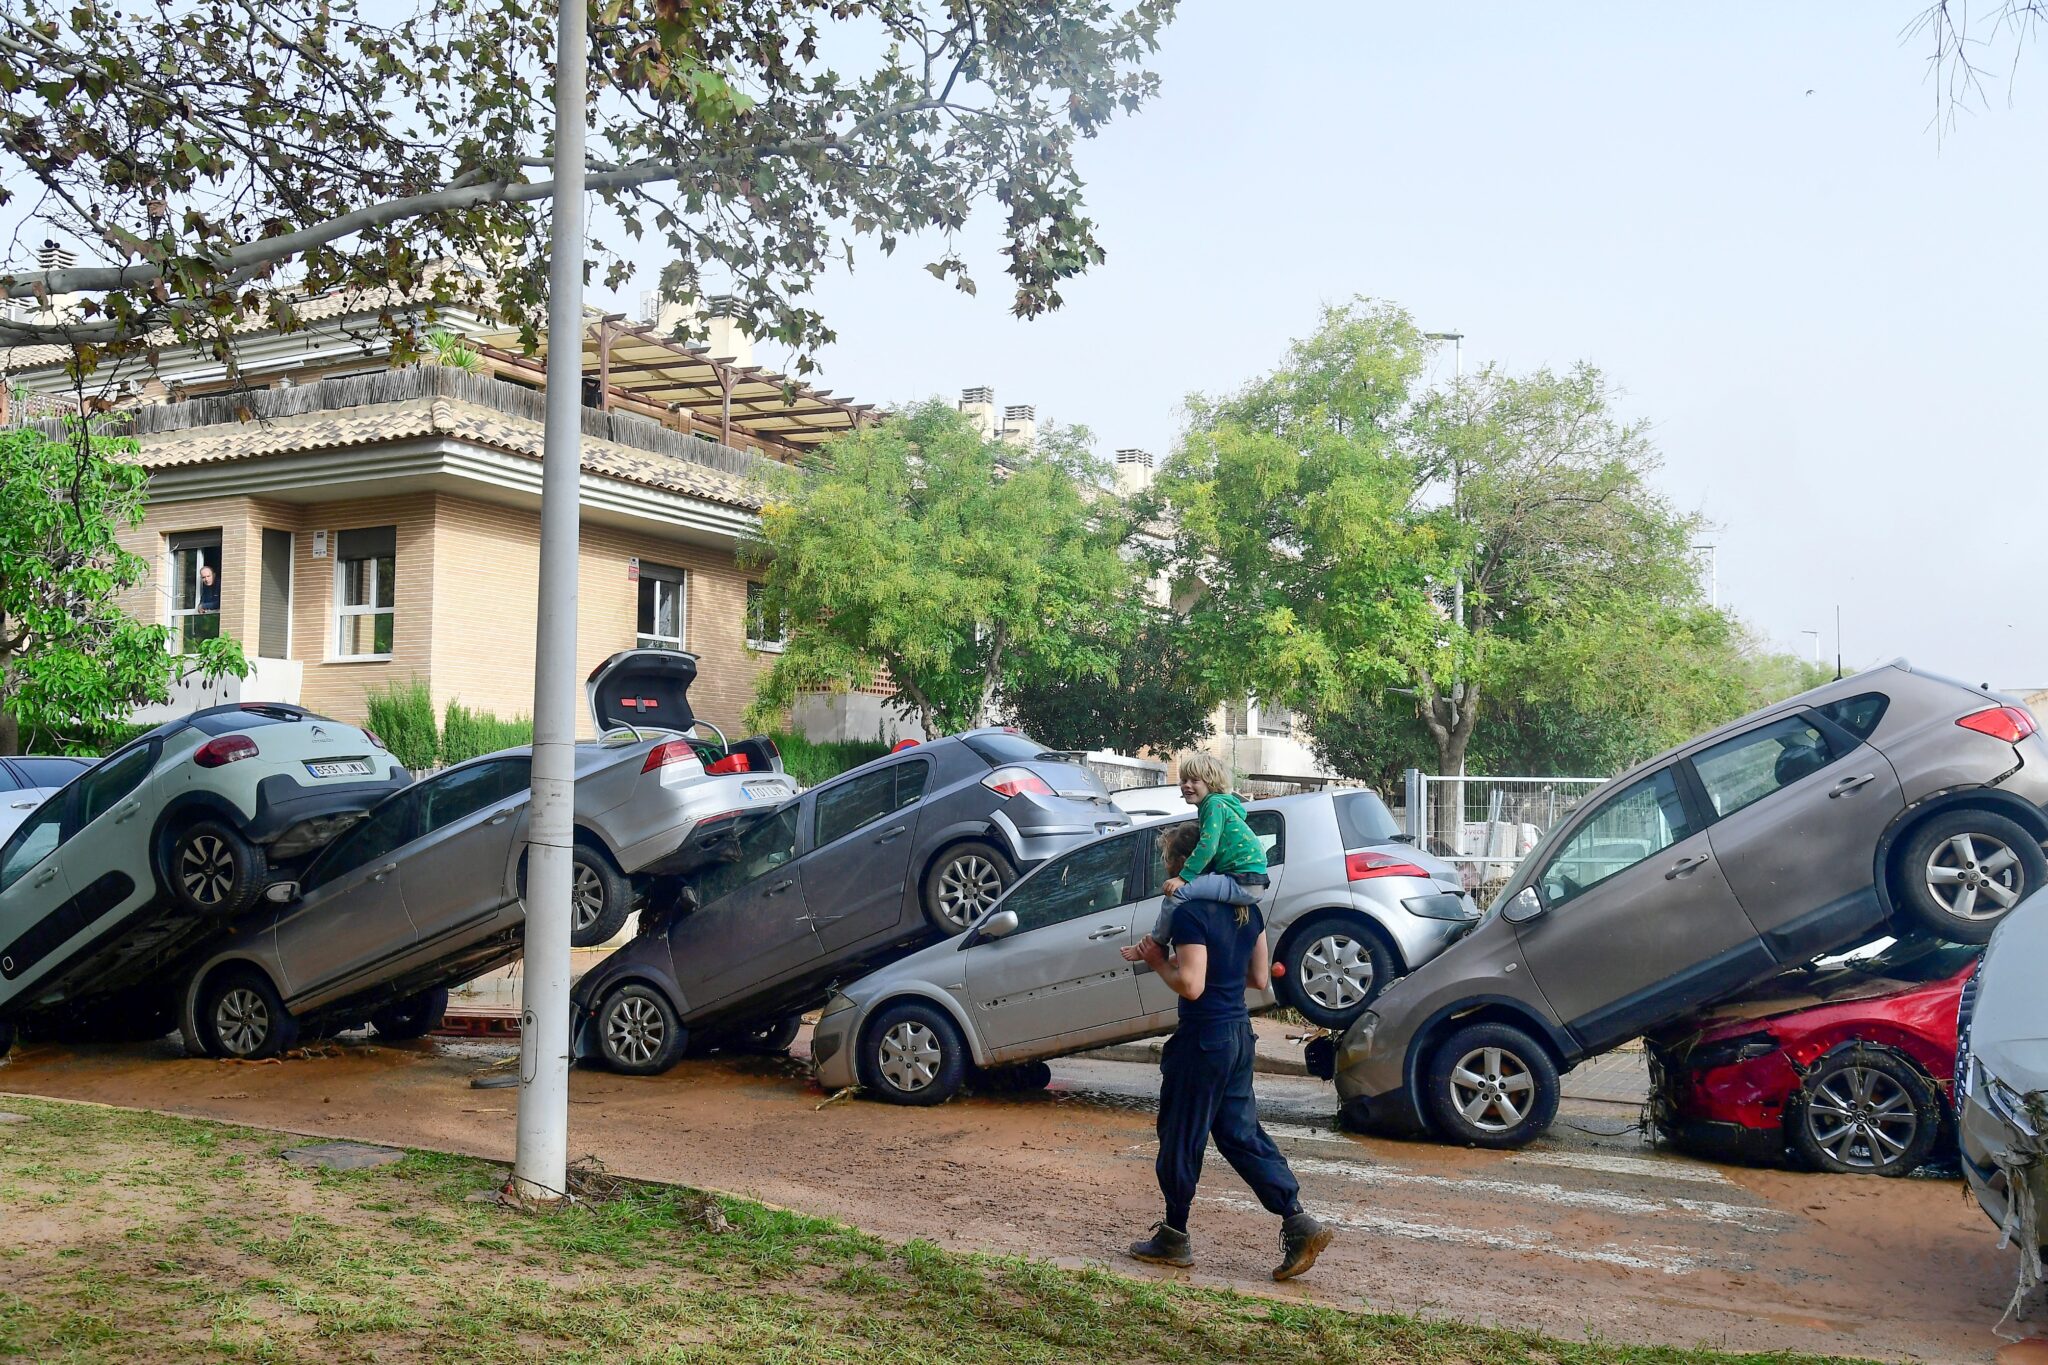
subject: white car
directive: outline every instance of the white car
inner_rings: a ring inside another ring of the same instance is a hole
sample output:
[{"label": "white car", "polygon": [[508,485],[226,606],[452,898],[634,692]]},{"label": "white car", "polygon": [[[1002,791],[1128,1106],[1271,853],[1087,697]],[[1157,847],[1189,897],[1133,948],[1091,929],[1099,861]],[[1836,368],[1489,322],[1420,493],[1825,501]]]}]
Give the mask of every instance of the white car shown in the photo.
[{"label": "white car", "polygon": [[253,703],[207,709],[147,732],[86,771],[34,810],[0,847],[0,1045],[10,1040],[10,1019],[63,1004],[84,989],[106,992],[141,979],[208,934],[223,931],[254,903],[266,883],[359,821],[371,805],[411,783],[411,774],[367,731],[281,704]]},{"label": "white car", "polygon": [[0,841],[4,841],[45,800],[94,764],[94,759],[62,756],[23,756],[0,760]]}]

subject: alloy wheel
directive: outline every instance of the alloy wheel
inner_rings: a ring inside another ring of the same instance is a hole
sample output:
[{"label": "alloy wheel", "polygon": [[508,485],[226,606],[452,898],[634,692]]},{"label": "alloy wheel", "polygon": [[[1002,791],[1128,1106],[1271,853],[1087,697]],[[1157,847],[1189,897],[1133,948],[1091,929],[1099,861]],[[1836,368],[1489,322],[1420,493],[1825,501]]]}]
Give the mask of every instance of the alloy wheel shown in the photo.
[{"label": "alloy wheel", "polygon": [[575,929],[580,931],[595,923],[604,911],[604,892],[602,883],[595,870],[580,863],[573,868],[572,903]]},{"label": "alloy wheel", "polygon": [[659,1009],[652,1001],[639,996],[628,995],[621,998],[607,1013],[605,1023],[605,1040],[607,1049],[620,1060],[635,1066],[651,1066],[666,1042],[666,1025]]},{"label": "alloy wheel", "polygon": [[1962,921],[1995,918],[2017,903],[2026,891],[2024,872],[2017,852],[1992,835],[1967,832],[1956,835],[1935,848],[1926,865],[1925,876],[1931,896],[1949,914]]},{"label": "alloy wheel", "polygon": [[969,854],[949,864],[938,879],[937,898],[941,914],[956,928],[964,929],[999,897],[1003,888],[1000,874],[992,862],[978,855]]},{"label": "alloy wheel", "polygon": [[1469,1051],[1452,1070],[1449,1079],[1454,1103],[1464,1118],[1483,1133],[1504,1133],[1516,1127],[1527,1117],[1535,1090],[1535,1079],[1526,1063],[1509,1051],[1494,1045]]},{"label": "alloy wheel", "polygon": [[234,987],[225,993],[217,1004],[214,1019],[214,1031],[223,1050],[234,1057],[248,1056],[259,1050],[269,1038],[273,1023],[268,1005],[256,991],[247,987]]},{"label": "alloy wheel", "polygon": [[202,905],[218,905],[226,899],[234,880],[234,863],[224,841],[214,835],[201,834],[184,845],[179,862],[179,876],[186,892],[193,902]]},{"label": "alloy wheel", "polygon": [[1312,943],[1302,958],[1300,990],[1324,1009],[1345,1010],[1362,1003],[1371,993],[1374,981],[1374,970],[1371,956],[1358,941],[1345,934],[1330,934]]},{"label": "alloy wheel", "polygon": [[1827,1077],[1816,1088],[1805,1106],[1804,1123],[1815,1145],[1845,1167],[1867,1170],[1879,1169],[1894,1162],[1910,1149],[1919,1130],[1920,1119],[1906,1090],[1894,1078],[1874,1068],[1851,1065]]},{"label": "alloy wheel", "polygon": [[881,1075],[900,1091],[907,1093],[921,1091],[934,1081],[943,1058],[936,1032],[917,1020],[904,1020],[888,1030],[881,1039],[879,1062]]}]

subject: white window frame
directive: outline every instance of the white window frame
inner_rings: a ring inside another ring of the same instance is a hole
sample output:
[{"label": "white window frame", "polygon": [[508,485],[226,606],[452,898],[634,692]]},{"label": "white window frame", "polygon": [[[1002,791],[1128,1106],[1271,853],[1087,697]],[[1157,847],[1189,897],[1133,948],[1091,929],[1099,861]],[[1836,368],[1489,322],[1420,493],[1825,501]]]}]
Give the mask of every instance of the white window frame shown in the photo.
[{"label": "white window frame", "polygon": [[[218,530],[171,533],[164,538],[167,587],[167,610],[166,623],[170,631],[166,646],[174,653],[183,653],[184,622],[190,618],[209,615],[216,618],[215,639],[222,633],[219,624],[222,613],[218,600],[224,577],[221,534]],[[189,608],[181,607],[179,599],[179,560],[182,555],[191,554],[199,557],[199,563],[204,564],[204,552],[207,548],[214,552],[216,579],[216,605],[210,612],[197,606],[197,565],[192,575],[195,605]],[[187,536],[197,538],[212,537],[212,542],[178,548],[174,542]]]},{"label": "white window frame", "polygon": [[[757,590],[765,592],[765,585],[757,581],[749,580],[747,584],[747,598],[745,608],[746,645],[755,652],[778,653],[785,649],[787,637],[786,628],[781,635],[772,638],[755,636],[754,628],[755,614],[753,603]],[[765,614],[762,622],[765,626]]]},{"label": "white window frame", "polygon": [[[672,638],[640,630],[640,589],[636,583],[635,591],[636,648],[666,649],[682,652],[687,651],[688,629],[688,571],[665,565],[651,565],[642,560],[638,582],[665,585],[674,593],[676,601],[676,635]],[[658,585],[655,590],[657,600],[655,613],[658,618],[658,598],[661,590]]]},{"label": "white window frame", "polygon": [[342,558],[339,553],[339,537],[331,537],[335,550],[333,601],[335,627],[332,639],[332,658],[338,661],[359,662],[387,661],[393,658],[393,653],[351,653],[347,651],[348,623],[352,618],[383,615],[392,616],[392,637],[395,645],[396,553],[392,555],[392,607],[379,607],[375,605],[379,595],[378,556],[367,556],[361,561],[369,564],[367,604],[355,606],[345,604],[347,565],[359,561]]}]

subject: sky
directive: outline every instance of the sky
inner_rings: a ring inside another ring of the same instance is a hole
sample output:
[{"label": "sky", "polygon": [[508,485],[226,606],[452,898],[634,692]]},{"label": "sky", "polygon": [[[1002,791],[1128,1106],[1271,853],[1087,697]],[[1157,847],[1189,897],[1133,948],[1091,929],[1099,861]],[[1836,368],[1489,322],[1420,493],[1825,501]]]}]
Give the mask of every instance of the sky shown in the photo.
[{"label": "sky", "polygon": [[1784,649],[1834,655],[1836,607],[1849,666],[1895,658],[1993,688],[2048,688],[2048,559],[2037,512],[2048,481],[2035,394],[2048,334],[2048,276],[2038,238],[2048,208],[2048,52],[2037,51],[1952,129],[1937,128],[1925,40],[1905,37],[1917,0],[1784,6],[1235,4],[1194,0],[1163,36],[1160,99],[1084,147],[1080,160],[1108,262],[1067,287],[1062,311],[1029,323],[1011,317],[992,214],[963,238],[981,290],[971,299],[931,280],[913,248],[827,280],[816,298],[840,337],[822,356],[820,386],[866,401],[901,403],[989,384],[999,405],[1032,403],[1043,421],[1090,427],[1104,456],[1121,446],[1170,451],[1190,392],[1226,392],[1274,366],[1325,306],[1360,294],[1401,303],[1426,329],[1463,331],[1466,368],[1491,361],[1514,371],[1592,361],[1624,390],[1623,411],[1652,423],[1668,496],[1712,521],[1718,599]]}]

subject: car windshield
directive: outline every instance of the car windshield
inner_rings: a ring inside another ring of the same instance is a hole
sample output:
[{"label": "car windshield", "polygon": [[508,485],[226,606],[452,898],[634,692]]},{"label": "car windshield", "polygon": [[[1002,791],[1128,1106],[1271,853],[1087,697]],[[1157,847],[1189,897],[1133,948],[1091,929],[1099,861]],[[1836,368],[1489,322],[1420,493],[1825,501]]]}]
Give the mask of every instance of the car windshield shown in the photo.
[{"label": "car windshield", "polygon": [[994,767],[1015,763],[1066,761],[1066,755],[1047,750],[1044,746],[1022,734],[1007,732],[990,732],[966,736],[963,741],[966,746]]}]

